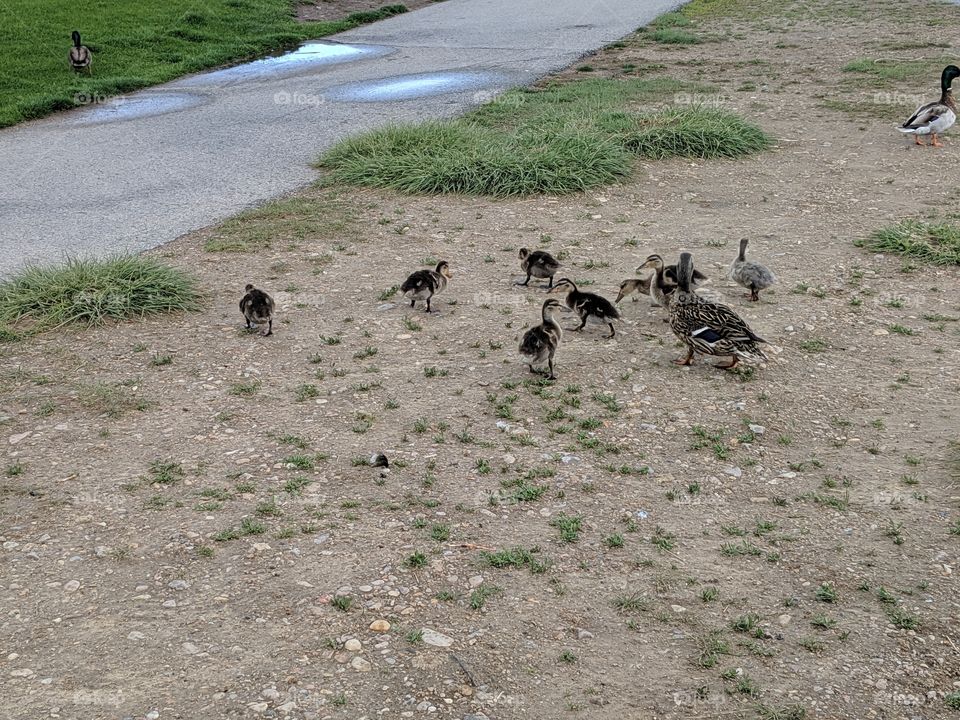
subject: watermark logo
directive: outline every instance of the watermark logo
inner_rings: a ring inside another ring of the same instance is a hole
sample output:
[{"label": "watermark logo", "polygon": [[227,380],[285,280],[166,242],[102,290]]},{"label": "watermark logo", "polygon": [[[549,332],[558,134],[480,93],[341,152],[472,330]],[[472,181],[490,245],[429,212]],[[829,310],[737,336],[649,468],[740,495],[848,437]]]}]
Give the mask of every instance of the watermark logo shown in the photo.
[{"label": "watermark logo", "polygon": [[874,92],[873,99],[874,104],[893,105],[907,105],[913,107],[917,107],[923,104],[927,100],[921,95],[887,91],[883,92]]},{"label": "watermark logo", "polygon": [[673,100],[676,105],[693,105],[715,107],[727,105],[731,103],[731,97],[721,94],[708,94],[688,93],[683,92],[674,94]]},{"label": "watermark logo", "polygon": [[481,90],[474,93],[472,97],[474,103],[482,105],[496,104],[511,107],[516,107],[523,104],[525,100],[520,94],[512,92],[500,93],[490,90]]},{"label": "watermark logo", "polygon": [[325,99],[323,95],[311,94],[307,93],[283,91],[279,91],[274,94],[273,98],[275,105],[288,106],[295,106],[318,107],[325,103]]},{"label": "watermark logo", "polygon": [[121,95],[114,95],[114,96],[93,92],[80,91],[75,94],[73,99],[75,104],[84,106],[95,105],[118,105],[123,104],[127,99]]},{"label": "watermark logo", "polygon": [[489,307],[496,306],[512,305],[517,306],[526,304],[526,299],[524,295],[516,294],[481,292],[473,294],[473,303],[477,305]]}]

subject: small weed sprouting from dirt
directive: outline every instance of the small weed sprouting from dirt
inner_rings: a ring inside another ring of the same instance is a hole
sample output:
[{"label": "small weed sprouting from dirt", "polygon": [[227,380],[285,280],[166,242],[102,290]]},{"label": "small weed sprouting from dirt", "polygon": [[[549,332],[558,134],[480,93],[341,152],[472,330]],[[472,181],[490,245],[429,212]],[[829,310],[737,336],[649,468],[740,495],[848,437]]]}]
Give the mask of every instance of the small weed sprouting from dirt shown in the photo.
[{"label": "small weed sprouting from dirt", "polygon": [[579,659],[576,654],[569,650],[565,650],[561,652],[558,658],[560,662],[569,664],[574,663]]},{"label": "small weed sprouting from dirt", "polygon": [[260,381],[243,381],[241,382],[233,383],[228,390],[229,394],[238,397],[251,397],[259,391],[261,385]]},{"label": "small weed sprouting from dirt", "polygon": [[342,612],[348,612],[352,607],[354,601],[352,597],[345,595],[336,595],[331,601],[331,605],[336,609]]},{"label": "small weed sprouting from dirt", "polygon": [[149,473],[146,480],[150,484],[162,484],[167,485],[176,483],[183,478],[185,474],[180,463],[160,460],[156,460],[151,463],[149,467]]},{"label": "small weed sprouting from dirt", "polygon": [[562,543],[574,543],[579,539],[579,535],[582,525],[582,518],[578,516],[571,516],[561,513],[550,521],[550,525],[558,529]]},{"label": "small weed sprouting from dirt", "polygon": [[716,666],[723,655],[730,655],[730,650],[729,643],[723,636],[722,630],[714,630],[699,640],[698,644],[699,648],[699,654],[695,663],[704,668],[710,668]]},{"label": "small weed sprouting from dirt", "polygon": [[405,559],[404,564],[405,565],[410,568],[417,568],[424,567],[428,562],[426,555],[420,551],[416,551]]},{"label": "small weed sprouting from dirt", "polygon": [[29,267],[0,284],[0,322],[13,324],[26,319],[43,330],[70,324],[97,325],[110,320],[123,320],[176,311],[191,311],[199,308],[199,295],[195,279],[148,256],[130,255],[98,260],[69,260],[60,265]]},{"label": "small weed sprouting from dirt", "polygon": [[550,565],[549,560],[542,560],[537,557],[540,549],[534,548],[528,550],[521,547],[514,547],[491,553],[486,551],[481,553],[481,559],[490,566],[496,568],[505,568],[510,567],[517,568],[528,567],[533,574],[541,574],[547,571]]},{"label": "small weed sprouting from dirt", "polygon": [[660,550],[666,552],[673,550],[676,544],[676,536],[670,533],[660,526],[656,526],[650,542]]},{"label": "small weed sprouting from dirt", "polygon": [[921,624],[919,618],[906,610],[899,605],[888,610],[887,614],[890,621],[896,628],[907,630],[915,630],[919,629]]},{"label": "small weed sprouting from dirt", "polygon": [[804,720],[806,717],[806,709],[802,706],[797,704],[786,706],[773,706],[761,704],[756,707],[758,720]]},{"label": "small weed sprouting from dirt", "polygon": [[475,610],[479,610],[483,608],[487,600],[501,592],[500,588],[495,586],[481,585],[472,592],[470,596],[469,603],[470,607]]},{"label": "small weed sprouting from dirt", "polygon": [[629,614],[643,612],[649,609],[652,601],[640,592],[633,592],[635,593],[622,594],[615,597],[613,601],[613,605],[620,613]]},{"label": "small weed sprouting from dirt", "polygon": [[818,601],[828,603],[833,603],[837,602],[838,596],[834,586],[830,583],[824,582],[816,589],[815,597]]},{"label": "small weed sprouting from dirt", "polygon": [[811,620],[811,625],[821,629],[831,629],[837,626],[837,621],[824,614],[820,613],[813,616]]}]

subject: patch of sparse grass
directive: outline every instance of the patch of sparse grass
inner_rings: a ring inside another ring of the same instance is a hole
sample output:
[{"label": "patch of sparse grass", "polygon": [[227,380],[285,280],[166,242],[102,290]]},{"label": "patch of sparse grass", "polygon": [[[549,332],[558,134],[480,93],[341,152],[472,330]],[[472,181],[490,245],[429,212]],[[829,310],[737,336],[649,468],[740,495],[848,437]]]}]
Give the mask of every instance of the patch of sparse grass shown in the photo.
[{"label": "patch of sparse grass", "polygon": [[672,27],[658,27],[646,35],[653,41],[661,44],[678,45],[689,45],[702,43],[702,39],[699,35]]},{"label": "patch of sparse grass", "polygon": [[231,384],[228,393],[231,395],[239,397],[250,397],[256,394],[259,390],[261,385],[260,381],[242,381]]},{"label": "patch of sparse grass", "polygon": [[915,220],[905,220],[899,223],[879,229],[867,238],[857,241],[857,245],[873,252],[894,253],[938,265],[960,265],[960,226],[944,222],[938,223]]},{"label": "patch of sparse grass", "polygon": [[161,484],[170,485],[182,480],[185,474],[181,465],[179,462],[156,460],[150,464],[147,479],[148,484]]},{"label": "patch of sparse grass", "polygon": [[815,593],[815,597],[818,601],[828,603],[833,603],[837,602],[838,596],[836,590],[832,584],[828,582],[824,582],[818,587]]},{"label": "patch of sparse grass", "polygon": [[487,585],[481,585],[474,590],[470,595],[469,604],[472,609],[479,610],[485,606],[487,600],[502,591],[499,587]]},{"label": "patch of sparse grass", "polygon": [[59,265],[29,267],[0,283],[0,322],[12,325],[22,321],[33,323],[41,330],[72,324],[88,326],[176,311],[191,311],[199,308],[200,295],[195,280],[180,270],[164,265],[152,257],[136,255],[123,255],[101,260],[71,259]]},{"label": "patch of sparse grass", "polygon": [[919,629],[921,624],[919,618],[900,606],[896,606],[888,610],[887,614],[890,621],[896,628],[907,630],[915,630]]},{"label": "patch of sparse grass", "polygon": [[419,568],[425,566],[428,562],[426,555],[420,551],[416,551],[407,557],[404,563],[407,567],[414,568]]}]

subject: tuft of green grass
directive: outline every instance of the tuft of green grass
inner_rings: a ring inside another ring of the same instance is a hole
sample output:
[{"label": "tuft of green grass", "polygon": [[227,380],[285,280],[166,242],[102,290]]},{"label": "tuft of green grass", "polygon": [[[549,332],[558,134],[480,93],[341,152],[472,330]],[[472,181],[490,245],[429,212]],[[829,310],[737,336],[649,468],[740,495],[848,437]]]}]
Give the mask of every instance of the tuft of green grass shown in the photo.
[{"label": "tuft of green grass", "polygon": [[650,115],[630,116],[621,113],[608,115],[604,120],[608,128],[618,131],[625,147],[638,156],[649,159],[663,159],[673,157],[682,157],[703,159],[738,158],[764,151],[771,146],[772,140],[757,126],[726,110],[695,105],[669,108]]},{"label": "tuft of green grass", "polygon": [[185,474],[180,463],[160,460],[156,460],[151,463],[149,467],[149,474],[147,479],[150,484],[174,484],[183,478]]},{"label": "tuft of green grass", "polygon": [[906,256],[937,265],[960,265],[960,226],[947,223],[938,223],[915,220],[905,220],[899,223],[879,229],[867,238],[856,241],[857,245],[873,252],[892,253]]},{"label": "tuft of green grass", "polygon": [[11,325],[26,320],[42,330],[72,324],[89,326],[175,311],[190,311],[198,309],[200,297],[196,281],[183,271],[164,265],[154,258],[134,255],[120,255],[101,260],[71,259],[61,264],[48,266],[33,265],[0,283],[0,322]]},{"label": "tuft of green grass", "polygon": [[561,512],[550,521],[550,525],[559,530],[561,540],[566,543],[574,543],[579,539],[579,535],[582,525],[582,518],[578,516],[569,516]]}]

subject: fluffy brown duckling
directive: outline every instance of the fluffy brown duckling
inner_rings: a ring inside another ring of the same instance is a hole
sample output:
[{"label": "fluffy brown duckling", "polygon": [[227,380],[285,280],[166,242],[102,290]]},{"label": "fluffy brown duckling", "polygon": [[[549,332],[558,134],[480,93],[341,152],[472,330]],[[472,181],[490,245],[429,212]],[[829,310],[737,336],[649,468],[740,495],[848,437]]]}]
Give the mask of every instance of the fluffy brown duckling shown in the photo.
[{"label": "fluffy brown duckling", "polygon": [[[246,284],[245,293],[239,304],[240,309],[246,320],[246,329],[251,330],[254,324],[259,327],[262,335],[267,336],[272,335],[272,323],[275,304],[273,298],[265,292],[256,288],[251,284]],[[264,333],[262,327],[265,323],[268,331]]]},{"label": "fluffy brown duckling", "polygon": [[532,251],[522,247],[519,251],[519,257],[522,270],[527,274],[524,282],[515,284],[527,286],[532,277],[549,280],[548,288],[553,288],[553,278],[561,267],[561,263],[548,252],[538,250]]},{"label": "fluffy brown duckling", "polygon": [[544,372],[538,369],[533,366],[546,363],[548,367],[547,379],[555,380],[554,357],[562,339],[563,329],[554,316],[563,307],[558,300],[551,298],[543,303],[541,311],[542,323],[529,329],[523,335],[519,348],[519,352],[523,362],[528,364],[531,373]]},{"label": "fluffy brown duckling", "polygon": [[447,261],[439,261],[434,270],[419,270],[412,273],[401,286],[401,292],[411,300],[411,308],[415,307],[417,300],[425,301],[426,312],[432,312],[431,305],[432,297],[445,289],[448,281],[452,276]]},{"label": "fluffy brown duckling", "polygon": [[591,319],[608,325],[611,331],[609,338],[613,338],[617,335],[612,321],[622,319],[621,314],[611,302],[602,296],[592,293],[580,291],[572,280],[563,277],[556,284],[550,292],[567,292],[566,305],[577,313],[581,320],[581,326],[570,329],[576,332],[581,331]]},{"label": "fluffy brown duckling", "polygon": [[[633,294],[646,295],[650,295],[650,290],[651,278],[631,278],[625,280],[620,283],[618,295],[614,302],[617,304],[624,298]],[[636,302],[638,298],[634,297],[632,302]]]}]

